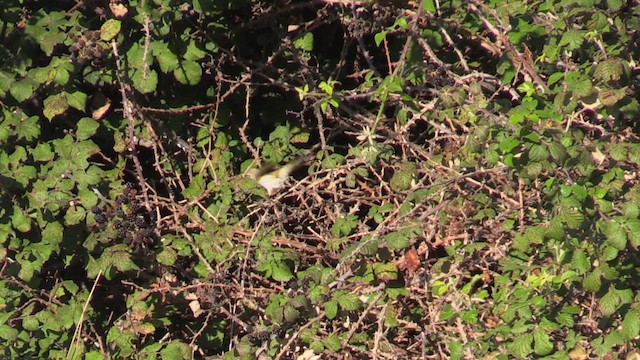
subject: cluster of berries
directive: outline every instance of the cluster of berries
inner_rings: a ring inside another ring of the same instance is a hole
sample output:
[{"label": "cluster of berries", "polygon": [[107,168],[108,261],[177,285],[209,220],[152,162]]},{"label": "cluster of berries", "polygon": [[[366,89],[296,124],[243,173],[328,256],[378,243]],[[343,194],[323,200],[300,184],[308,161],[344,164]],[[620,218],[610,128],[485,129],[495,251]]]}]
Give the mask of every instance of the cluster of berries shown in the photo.
[{"label": "cluster of berries", "polygon": [[132,245],[137,249],[146,248],[153,243],[155,238],[152,217],[147,211],[145,207],[140,205],[135,196],[135,190],[132,184],[127,184],[122,194],[118,195],[115,201],[110,204],[110,206],[104,205],[103,207],[93,206],[91,210],[92,211],[99,230],[105,230],[109,223],[116,231],[119,238]]}]

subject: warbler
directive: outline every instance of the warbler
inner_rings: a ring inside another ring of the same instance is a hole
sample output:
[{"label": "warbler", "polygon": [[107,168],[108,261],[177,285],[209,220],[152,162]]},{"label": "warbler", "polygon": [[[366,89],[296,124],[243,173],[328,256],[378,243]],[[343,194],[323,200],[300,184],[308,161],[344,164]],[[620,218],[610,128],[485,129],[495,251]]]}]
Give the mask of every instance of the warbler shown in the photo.
[{"label": "warbler", "polygon": [[290,175],[300,166],[304,163],[304,156],[300,156],[285,165],[279,168],[273,165],[265,166],[259,169],[250,169],[246,172],[250,177],[257,181],[260,185],[266,189],[269,196],[271,196],[284,187],[285,182]]}]

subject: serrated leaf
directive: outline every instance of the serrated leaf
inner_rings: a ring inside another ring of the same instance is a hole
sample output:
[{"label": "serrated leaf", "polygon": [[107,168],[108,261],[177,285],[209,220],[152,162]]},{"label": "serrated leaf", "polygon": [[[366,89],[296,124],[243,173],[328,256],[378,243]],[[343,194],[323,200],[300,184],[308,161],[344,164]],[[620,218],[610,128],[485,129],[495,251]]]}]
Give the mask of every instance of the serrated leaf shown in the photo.
[{"label": "serrated leaf", "polygon": [[308,142],[309,140],[310,134],[306,132],[302,133],[296,134],[291,137],[290,142],[293,144],[304,144]]},{"label": "serrated leaf", "polygon": [[338,309],[338,305],[337,301],[333,300],[329,300],[324,303],[324,307],[325,313],[328,319],[330,320],[334,319],[337,315]]},{"label": "serrated leaf", "polygon": [[11,222],[13,227],[17,230],[23,233],[28,233],[31,229],[31,219],[25,215],[21,209],[17,205],[13,205],[13,213],[11,217]]},{"label": "serrated leaf", "polygon": [[173,248],[167,247],[157,255],[156,260],[161,264],[166,266],[170,266],[174,265],[175,261],[176,261],[178,256],[176,252]]},{"label": "serrated leaf", "polygon": [[202,70],[200,66],[197,62],[188,60],[186,61],[182,61],[178,67],[174,71],[174,75],[177,81],[183,84],[188,85],[197,85],[200,81],[202,74]]},{"label": "serrated leaf", "polygon": [[35,161],[46,162],[53,160],[54,154],[49,143],[40,143],[36,146],[37,147],[31,151],[32,155]]},{"label": "serrated leaf", "polygon": [[121,21],[114,19],[109,19],[101,26],[100,31],[100,36],[101,40],[105,41],[109,41],[118,35],[121,29]]},{"label": "serrated leaf", "polygon": [[192,358],[191,351],[190,347],[186,344],[178,340],[174,340],[168,344],[160,353],[160,358],[164,359],[173,360],[186,360]]},{"label": "serrated leaf", "polygon": [[160,67],[160,69],[163,73],[167,74],[177,69],[179,65],[179,61],[177,55],[172,52],[169,47],[167,43],[162,41],[153,41],[150,46],[152,52]]},{"label": "serrated leaf", "polygon": [[636,248],[640,247],[640,219],[630,219],[626,221],[625,225],[628,231],[628,238],[632,245]]},{"label": "serrated leaf", "polygon": [[544,145],[533,144],[529,152],[529,157],[531,161],[536,162],[547,160],[549,156],[549,153]]},{"label": "serrated leaf", "polygon": [[62,114],[66,111],[68,107],[68,103],[64,92],[59,94],[55,94],[47,97],[44,101],[44,106],[43,113],[47,119],[52,120],[56,116]]},{"label": "serrated leaf", "polygon": [[87,96],[84,92],[76,91],[72,93],[66,93],[66,99],[69,106],[76,109],[84,112],[86,107]]},{"label": "serrated leaf", "polygon": [[193,41],[188,43],[187,49],[185,53],[184,58],[186,60],[196,61],[201,59],[205,57],[207,53],[199,48],[197,44]]},{"label": "serrated leaf", "polygon": [[607,244],[612,246],[618,250],[622,250],[626,247],[627,239],[627,234],[624,228],[618,222],[613,220],[608,221],[604,230],[605,235],[607,239]]},{"label": "serrated leaf", "polygon": [[86,210],[83,208],[79,206],[73,206],[68,208],[65,214],[64,221],[65,219],[65,225],[69,226],[73,225],[77,225],[79,223],[84,220],[86,214]]},{"label": "serrated leaf", "polygon": [[373,270],[376,277],[376,279],[386,282],[396,280],[398,279],[398,270],[397,266],[393,263],[379,263],[374,266]]},{"label": "serrated leaf", "polygon": [[341,294],[339,297],[338,295],[336,301],[337,299],[339,306],[340,304],[340,308],[346,311],[354,311],[360,308],[360,301],[357,294]]},{"label": "serrated leaf", "polygon": [[589,270],[591,264],[588,262],[586,254],[584,250],[580,249],[578,249],[573,253],[571,261],[571,264],[574,269],[576,269],[579,274],[583,274]]},{"label": "serrated leaf", "polygon": [[401,164],[391,177],[390,184],[391,189],[395,191],[404,191],[408,190],[411,186],[412,182],[414,178],[416,168],[416,164],[412,162],[406,162]]},{"label": "serrated leaf", "polygon": [[579,48],[582,44],[585,39],[584,33],[585,32],[573,29],[570,29],[564,33],[559,43],[559,46],[565,46],[569,50],[574,50]]},{"label": "serrated leaf", "polygon": [[613,106],[626,97],[625,90],[621,89],[606,89],[599,92],[598,97],[603,105],[608,107]]},{"label": "serrated leaf", "polygon": [[35,89],[39,85],[36,81],[28,77],[21,80],[14,82],[9,90],[12,96],[19,102],[21,102],[31,97]]},{"label": "serrated leaf", "polygon": [[508,345],[510,352],[517,357],[522,358],[529,356],[532,352],[533,335],[529,333],[525,333],[517,336],[512,343]]},{"label": "serrated leaf", "polygon": [[0,338],[6,340],[8,345],[8,343],[12,343],[17,337],[19,333],[18,330],[8,325],[4,324],[0,324]]},{"label": "serrated leaf", "polygon": [[624,71],[625,67],[622,59],[615,57],[611,57],[613,58],[606,59],[598,63],[595,69],[594,74],[595,78],[604,82],[613,81],[619,81]]},{"label": "serrated leaf", "polygon": [[620,331],[622,336],[628,341],[630,341],[640,335],[640,313],[636,310],[630,310],[625,316],[622,322]]},{"label": "serrated leaf", "polygon": [[533,332],[534,344],[534,350],[535,354],[540,355],[547,355],[551,353],[554,349],[554,345],[551,341],[549,336],[543,328],[539,327]]},{"label": "serrated leaf", "polygon": [[313,33],[311,32],[307,32],[301,37],[295,40],[293,44],[296,48],[301,50],[303,51],[310,52],[313,50],[314,40]]},{"label": "serrated leaf", "polygon": [[91,118],[86,117],[79,120],[76,126],[77,130],[76,131],[76,135],[78,140],[84,140],[89,138],[94,135],[99,126],[100,126],[98,122]]},{"label": "serrated leaf", "polygon": [[146,72],[146,76],[144,76],[144,72],[141,70],[135,70],[132,78],[133,84],[135,88],[139,91],[144,94],[151,93],[157,89],[158,79],[158,73],[154,70],[149,70]]},{"label": "serrated leaf", "polygon": [[605,295],[600,298],[598,303],[600,310],[604,316],[610,316],[614,314],[618,307],[620,300],[618,296],[616,295],[615,291],[609,290]]},{"label": "serrated leaf", "polygon": [[289,281],[294,276],[288,266],[282,262],[274,261],[271,265],[271,272],[272,270],[271,276],[274,280],[279,281]]},{"label": "serrated leaf", "polygon": [[566,149],[561,143],[557,141],[552,141],[554,142],[549,143],[548,148],[550,152],[551,155],[558,165],[563,165],[569,155]]},{"label": "serrated leaf", "polygon": [[323,343],[325,347],[334,352],[338,352],[342,347],[342,343],[340,339],[337,334],[333,333],[331,333],[327,338],[323,340]]},{"label": "serrated leaf", "polygon": [[618,257],[619,251],[618,249],[612,246],[605,246],[602,251],[602,260],[606,261],[610,261],[615,259]]},{"label": "serrated leaf", "polygon": [[284,307],[284,321],[288,323],[292,323],[296,321],[300,315],[300,311],[295,308],[294,306],[288,305]]}]

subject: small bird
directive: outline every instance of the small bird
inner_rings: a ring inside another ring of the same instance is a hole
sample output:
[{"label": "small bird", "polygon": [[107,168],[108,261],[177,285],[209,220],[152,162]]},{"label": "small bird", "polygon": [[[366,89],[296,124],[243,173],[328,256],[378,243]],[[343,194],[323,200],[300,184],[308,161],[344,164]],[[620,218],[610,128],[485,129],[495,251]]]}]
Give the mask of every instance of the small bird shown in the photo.
[{"label": "small bird", "polygon": [[268,195],[271,196],[284,187],[284,184],[287,179],[297,168],[303,164],[304,160],[304,156],[300,156],[283,166],[278,168],[272,165],[263,167],[260,169],[251,169],[247,171],[248,175],[255,180],[263,187],[267,190]]}]

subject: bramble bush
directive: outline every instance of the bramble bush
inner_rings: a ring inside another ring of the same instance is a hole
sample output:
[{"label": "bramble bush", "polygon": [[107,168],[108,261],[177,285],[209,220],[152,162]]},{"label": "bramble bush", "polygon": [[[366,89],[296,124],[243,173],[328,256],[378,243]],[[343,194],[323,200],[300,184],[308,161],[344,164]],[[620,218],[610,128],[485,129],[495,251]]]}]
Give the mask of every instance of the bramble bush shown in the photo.
[{"label": "bramble bush", "polygon": [[[640,331],[639,266],[640,227],[639,184],[640,3],[633,0],[535,2],[389,1],[122,1],[59,2],[0,0],[0,242],[0,353],[3,358],[151,358],[176,359],[205,358],[340,358],[347,352],[354,358],[548,358],[569,359],[637,357]],[[305,159],[280,191],[270,195],[249,175],[252,169],[284,163]]]}]

